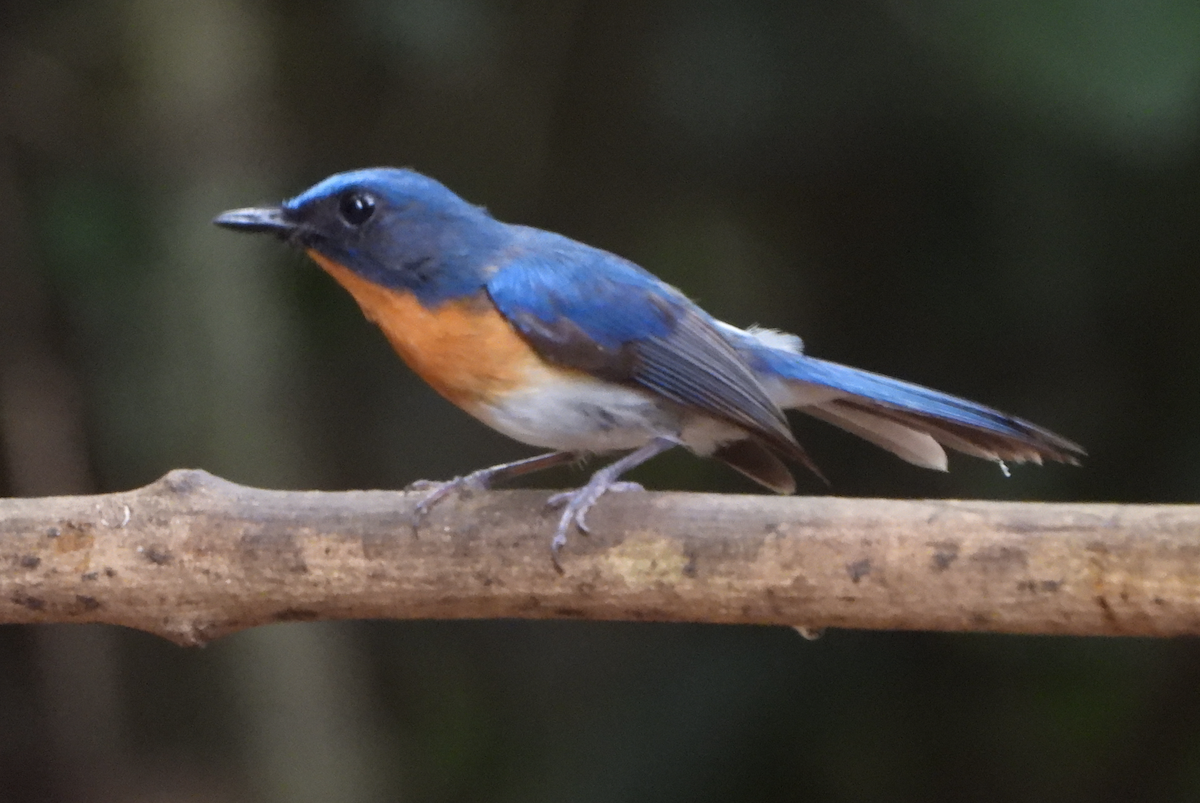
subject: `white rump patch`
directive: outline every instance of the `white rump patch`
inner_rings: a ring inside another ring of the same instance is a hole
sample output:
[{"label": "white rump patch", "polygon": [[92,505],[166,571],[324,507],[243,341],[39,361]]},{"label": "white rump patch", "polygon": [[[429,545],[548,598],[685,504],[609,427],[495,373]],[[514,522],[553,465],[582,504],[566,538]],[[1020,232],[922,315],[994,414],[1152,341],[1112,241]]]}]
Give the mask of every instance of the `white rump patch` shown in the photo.
[{"label": "white rump patch", "polygon": [[766,347],[800,355],[803,350],[803,341],[798,336],[777,330],[754,325],[745,330],[736,327],[722,321],[716,321],[717,327],[736,337],[752,339]]},{"label": "white rump patch", "polygon": [[769,328],[755,326],[750,326],[746,333],[768,347],[785,351],[796,354],[803,354],[803,342],[801,338],[793,334]]}]

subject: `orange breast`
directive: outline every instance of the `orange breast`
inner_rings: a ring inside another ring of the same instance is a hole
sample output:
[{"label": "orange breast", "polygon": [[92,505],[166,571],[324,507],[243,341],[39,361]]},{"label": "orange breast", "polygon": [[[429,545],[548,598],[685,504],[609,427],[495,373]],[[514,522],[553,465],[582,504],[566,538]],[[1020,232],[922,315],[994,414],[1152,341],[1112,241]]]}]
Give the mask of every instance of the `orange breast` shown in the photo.
[{"label": "orange breast", "polygon": [[528,345],[486,299],[472,298],[446,302],[433,309],[424,308],[412,294],[376,285],[344,267],[311,250],[308,255],[353,295],[366,317],[380,327],[396,351],[415,372],[447,399],[472,412],[499,396],[524,386],[529,377],[541,367],[541,361]]}]

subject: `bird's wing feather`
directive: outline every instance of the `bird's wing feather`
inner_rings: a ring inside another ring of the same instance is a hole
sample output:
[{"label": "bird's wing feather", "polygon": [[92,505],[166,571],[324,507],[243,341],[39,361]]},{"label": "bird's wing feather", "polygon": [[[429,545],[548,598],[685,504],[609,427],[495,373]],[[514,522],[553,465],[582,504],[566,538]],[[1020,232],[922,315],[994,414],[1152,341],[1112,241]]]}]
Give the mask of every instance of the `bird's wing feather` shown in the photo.
[{"label": "bird's wing feather", "polygon": [[544,232],[532,232],[537,248],[521,247],[489,278],[487,292],[499,310],[544,359],[606,379],[637,385],[680,405],[700,411],[743,428],[786,456],[807,462],[781,411],[771,400],[751,370],[706,314],[677,292],[633,264],[608,253]]}]

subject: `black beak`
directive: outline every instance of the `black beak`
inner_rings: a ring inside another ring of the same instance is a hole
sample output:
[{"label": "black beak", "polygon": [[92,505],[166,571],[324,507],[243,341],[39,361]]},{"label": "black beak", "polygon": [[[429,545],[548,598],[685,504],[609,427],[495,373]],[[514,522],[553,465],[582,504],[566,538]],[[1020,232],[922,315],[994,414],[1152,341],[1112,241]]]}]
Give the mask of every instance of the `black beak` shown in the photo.
[{"label": "black beak", "polygon": [[251,233],[270,232],[285,238],[296,230],[297,224],[287,219],[285,211],[279,207],[253,207],[226,211],[214,218],[213,224],[235,230]]}]

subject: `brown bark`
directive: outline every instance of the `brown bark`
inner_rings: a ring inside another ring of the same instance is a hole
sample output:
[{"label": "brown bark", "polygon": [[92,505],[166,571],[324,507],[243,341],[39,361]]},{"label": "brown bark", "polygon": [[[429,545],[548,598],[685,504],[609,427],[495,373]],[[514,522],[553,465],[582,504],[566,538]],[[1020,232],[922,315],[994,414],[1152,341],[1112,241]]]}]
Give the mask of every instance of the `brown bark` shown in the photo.
[{"label": "brown bark", "polygon": [[564,576],[554,572],[548,549],[555,516],[544,511],[545,492],[510,491],[447,499],[416,532],[410,518],[419,495],[383,491],[334,493],[269,491],[240,486],[199,471],[179,470],[144,488],[111,495],[0,500],[0,623],[103,622],[143,629],[182,644],[198,644],[247,627],[279,621],[357,618],[559,618],[780,624],[831,627],[1092,635],[1200,635],[1200,506],[927,501],[644,493],[606,496],[589,518],[592,536],[574,534],[563,554]]}]

